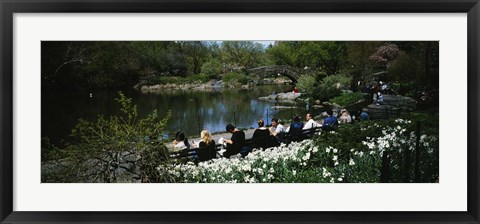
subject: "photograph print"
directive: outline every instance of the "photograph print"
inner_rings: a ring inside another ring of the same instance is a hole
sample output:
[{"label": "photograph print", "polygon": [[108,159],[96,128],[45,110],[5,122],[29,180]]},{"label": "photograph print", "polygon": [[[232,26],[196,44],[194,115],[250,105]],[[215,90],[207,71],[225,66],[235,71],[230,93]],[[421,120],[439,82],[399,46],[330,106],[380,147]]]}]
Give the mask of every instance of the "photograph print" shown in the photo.
[{"label": "photograph print", "polygon": [[207,41],[41,41],[41,183],[338,183],[439,183],[439,41],[232,41],[211,40]]}]

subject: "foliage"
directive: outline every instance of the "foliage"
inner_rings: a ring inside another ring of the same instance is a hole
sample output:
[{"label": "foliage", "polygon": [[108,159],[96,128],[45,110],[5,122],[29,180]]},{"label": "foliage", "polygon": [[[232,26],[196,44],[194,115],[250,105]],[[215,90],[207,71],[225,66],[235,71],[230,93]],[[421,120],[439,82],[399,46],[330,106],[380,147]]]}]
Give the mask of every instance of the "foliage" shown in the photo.
[{"label": "foliage", "polygon": [[358,92],[354,92],[356,93],[343,93],[339,96],[333,98],[329,100],[332,103],[334,103],[343,107],[345,107],[356,103],[364,99],[365,99],[365,94]]},{"label": "foliage", "polygon": [[337,73],[346,60],[346,46],[345,42],[321,41],[322,42],[302,41],[282,41],[266,51],[272,56],[275,63],[281,65],[289,65],[303,68],[306,66],[318,71],[323,69],[330,75]]},{"label": "foliage", "polygon": [[222,77],[222,79],[224,83],[235,84],[235,83],[246,84],[248,81],[248,79],[244,74],[236,72],[230,72],[226,74]]},{"label": "foliage", "polygon": [[252,68],[260,65],[265,63],[263,55],[264,50],[261,44],[250,41],[224,41],[220,48],[220,53],[221,59],[226,65],[232,69],[241,68]]},{"label": "foliage", "polygon": [[137,182],[164,181],[167,177],[155,171],[160,164],[168,162],[166,155],[167,150],[163,142],[164,131],[171,114],[162,119],[158,119],[156,110],[143,119],[138,118],[137,107],[120,91],[117,101],[121,106],[122,116],[111,116],[107,118],[101,115],[94,121],[80,120],[71,133],[72,140],[65,148],[61,149],[45,144],[46,148],[42,149],[42,158],[46,159],[42,163],[42,182]]},{"label": "foliage", "polygon": [[386,44],[381,46],[377,48],[376,52],[369,57],[370,59],[371,60],[375,62],[379,65],[386,69],[390,68],[389,67],[397,57],[399,55],[400,51],[397,45],[395,44],[390,43],[386,43]]},{"label": "foliage", "polygon": [[371,80],[370,75],[374,73],[375,63],[369,59],[369,56],[375,53],[377,47],[381,46],[381,42],[373,41],[353,41],[347,43],[347,56],[348,66],[343,69],[347,71],[351,75],[354,81],[362,81],[367,82]]},{"label": "foliage", "polygon": [[[168,81],[179,82],[192,82],[205,81],[197,74],[204,74],[212,78],[227,72],[243,72],[250,68],[268,65],[272,63],[300,68],[313,74],[324,73],[329,76],[340,74],[349,74],[354,81],[370,82],[372,74],[380,69],[388,71],[386,78],[390,81],[403,82],[408,79],[432,89],[438,89],[439,75],[438,77],[439,49],[438,41],[397,41],[393,42],[361,41],[278,41],[272,46],[265,50],[261,44],[251,41],[134,41],[130,42],[120,41],[43,41],[42,46],[42,86],[46,89],[58,88],[62,90],[121,88],[142,85],[152,85],[164,83]],[[182,77],[187,79],[166,79],[162,77]],[[321,87],[317,76],[317,87]]]},{"label": "foliage", "polygon": [[400,54],[395,62],[389,68],[388,73],[389,71],[389,76],[394,80],[415,80],[422,76],[424,73],[424,67],[422,63],[416,58],[406,54]]},{"label": "foliage", "polygon": [[156,42],[150,41],[138,41],[134,42],[129,42],[131,51],[133,51],[133,57],[138,59],[139,67],[143,70],[145,69],[154,71],[154,74],[162,76],[168,76],[172,75],[181,76],[185,76],[187,72],[187,63],[185,57],[182,52],[179,44],[174,42],[166,41],[160,41]]},{"label": "foliage", "polygon": [[328,76],[322,79],[319,84],[317,89],[313,93],[315,98],[325,101],[341,94],[343,89],[348,89],[349,86],[351,82],[351,78],[345,75],[331,75],[333,76]]},{"label": "foliage", "polygon": [[[417,121],[423,121],[422,115],[414,115],[412,120],[399,119],[376,122],[366,122],[344,125],[340,127],[335,131],[323,132],[313,140],[306,140],[264,150],[255,150],[244,158],[239,157],[227,159],[222,158],[196,164],[192,163],[163,165],[159,167],[159,173],[168,173],[175,178],[171,180],[175,182],[228,183],[270,183],[274,182],[287,183],[332,183],[336,182],[361,183],[380,182],[383,153],[388,153],[390,157],[389,182],[434,182],[438,180],[438,118],[429,123],[435,125],[416,130]],[[422,152],[420,156],[421,160],[418,164],[418,173],[413,168],[416,163],[414,155],[418,149]]]},{"label": "foliage", "polygon": [[223,73],[222,63],[218,60],[217,59],[213,59],[209,61],[203,64],[203,65],[201,68],[201,72],[210,76],[217,76]]},{"label": "foliage", "polygon": [[301,75],[297,81],[297,83],[296,85],[299,90],[305,93],[309,93],[309,94],[313,93],[317,84],[317,81],[315,76],[310,74],[304,74],[306,75]]}]

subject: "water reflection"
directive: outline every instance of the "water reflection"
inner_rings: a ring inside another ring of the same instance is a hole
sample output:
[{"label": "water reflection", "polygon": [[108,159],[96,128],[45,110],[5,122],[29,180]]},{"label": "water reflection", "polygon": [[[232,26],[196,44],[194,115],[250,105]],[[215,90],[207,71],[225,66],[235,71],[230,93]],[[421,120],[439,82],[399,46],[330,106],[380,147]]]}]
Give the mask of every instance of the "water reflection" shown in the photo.
[{"label": "water reflection", "polygon": [[[269,121],[273,116],[288,119],[294,114],[301,114],[305,113],[303,105],[295,109],[275,110],[270,107],[284,104],[262,101],[257,97],[269,95],[274,91],[279,92],[289,91],[290,86],[261,86],[250,89],[223,89],[215,91],[174,90],[155,93],[141,93],[134,91],[124,91],[125,95],[133,100],[138,107],[139,114],[142,118],[156,109],[161,117],[165,116],[170,109],[173,113],[168,126],[169,131],[182,130],[189,136],[198,135],[202,129],[207,129],[213,132],[224,132],[226,124],[231,123],[241,128],[256,127],[256,122],[260,117]],[[118,97],[116,91],[106,91],[102,92],[94,92],[91,99],[89,93],[75,94],[53,93],[42,93],[42,137],[49,137],[54,143],[66,137],[78,119],[83,118],[91,120],[95,119],[98,114],[103,114],[107,116],[114,114],[119,114],[119,107],[114,99]]]}]

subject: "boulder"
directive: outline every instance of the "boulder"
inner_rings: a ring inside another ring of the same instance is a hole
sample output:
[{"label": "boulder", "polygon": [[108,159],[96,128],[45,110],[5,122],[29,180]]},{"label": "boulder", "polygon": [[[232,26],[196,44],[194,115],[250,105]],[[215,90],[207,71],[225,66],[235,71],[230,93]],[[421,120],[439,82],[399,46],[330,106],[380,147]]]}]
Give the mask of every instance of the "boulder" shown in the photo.
[{"label": "boulder", "polygon": [[276,99],[280,101],[283,100],[288,100],[292,101],[301,96],[301,93],[288,92],[286,93],[281,93],[277,94],[277,98]]},{"label": "boulder", "polygon": [[384,95],[384,102],[379,105],[373,103],[362,109],[369,114],[370,119],[382,119],[386,118],[395,117],[415,110],[417,102],[413,99],[409,97],[402,96],[388,95]]},{"label": "boulder", "polygon": [[273,95],[274,94],[264,97],[260,97],[257,99],[262,100],[270,101],[291,102],[295,102],[295,98],[296,99],[301,96],[301,93],[298,93],[289,92],[285,93],[280,93]]}]

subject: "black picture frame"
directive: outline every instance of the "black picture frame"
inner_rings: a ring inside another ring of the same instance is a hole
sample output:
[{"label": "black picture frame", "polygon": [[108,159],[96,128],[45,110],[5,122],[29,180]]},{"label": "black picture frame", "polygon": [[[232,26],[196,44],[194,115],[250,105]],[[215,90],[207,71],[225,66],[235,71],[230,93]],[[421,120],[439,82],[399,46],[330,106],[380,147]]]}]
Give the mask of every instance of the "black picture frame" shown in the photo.
[{"label": "black picture frame", "polygon": [[[1,72],[0,83],[0,97],[2,101],[0,116],[1,133],[0,138],[1,147],[0,156],[0,223],[229,223],[371,223],[479,223],[479,148],[478,128],[479,96],[479,22],[480,6],[478,0],[342,0],[333,1],[329,0],[255,0],[145,0],[141,1],[129,0],[72,0],[0,0],[1,18],[1,47],[2,51],[0,63]],[[468,212],[462,212],[27,212],[13,211],[13,128],[13,50],[13,13],[83,13],[125,13],[129,12],[140,13],[206,13],[271,13],[275,12],[290,13],[307,13],[311,12],[340,13],[462,13],[468,14],[468,133]]]}]

